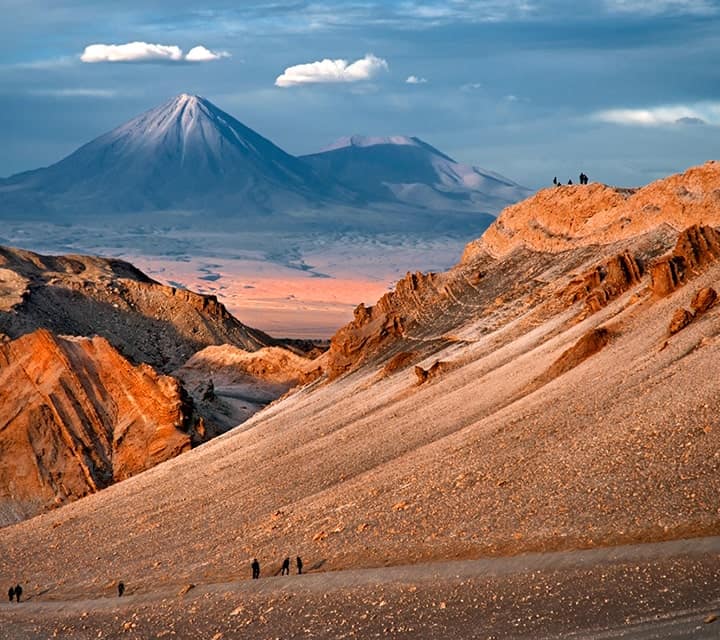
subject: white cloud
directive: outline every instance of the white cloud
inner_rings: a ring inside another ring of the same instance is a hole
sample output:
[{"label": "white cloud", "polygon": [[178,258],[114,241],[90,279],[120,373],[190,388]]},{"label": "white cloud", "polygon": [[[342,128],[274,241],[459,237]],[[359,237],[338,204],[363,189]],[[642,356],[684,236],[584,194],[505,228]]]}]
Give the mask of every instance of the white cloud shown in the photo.
[{"label": "white cloud", "polygon": [[206,62],[220,59],[230,57],[229,53],[225,51],[220,51],[216,52],[208,49],[201,45],[199,45],[192,48],[185,56],[185,60],[191,62]]},{"label": "white cloud", "polygon": [[112,62],[172,61],[182,60],[182,51],[179,47],[141,42],[133,42],[119,45],[93,44],[86,47],[80,59],[86,63]]},{"label": "white cloud", "polygon": [[425,78],[412,75],[407,78],[406,83],[409,84],[425,84],[429,81]]},{"label": "white cloud", "polygon": [[387,61],[372,54],[368,54],[363,58],[351,63],[343,59],[325,59],[320,61],[288,67],[275,81],[276,86],[285,88],[305,84],[330,83],[349,83],[370,80],[381,72],[390,70]]},{"label": "white cloud", "polygon": [[692,105],[674,105],[660,106],[641,109],[613,109],[600,111],[593,114],[592,118],[598,121],[629,126],[637,126],[654,127],[690,123],[704,123],[716,125],[720,125],[720,103],[705,102]]},{"label": "white cloud", "polygon": [[475,82],[473,83],[466,83],[460,87],[461,91],[466,92],[476,91],[483,88],[483,84],[479,82]]},{"label": "white cloud", "polygon": [[81,61],[87,63],[112,62],[208,62],[231,56],[226,52],[214,52],[201,45],[195,46],[185,55],[179,46],[173,45],[152,44],[138,41],[124,44],[94,44],[86,46],[80,57]]},{"label": "white cloud", "polygon": [[670,14],[701,15],[713,15],[718,13],[720,9],[713,0],[604,0],[608,11],[622,13],[636,13],[650,15]]}]

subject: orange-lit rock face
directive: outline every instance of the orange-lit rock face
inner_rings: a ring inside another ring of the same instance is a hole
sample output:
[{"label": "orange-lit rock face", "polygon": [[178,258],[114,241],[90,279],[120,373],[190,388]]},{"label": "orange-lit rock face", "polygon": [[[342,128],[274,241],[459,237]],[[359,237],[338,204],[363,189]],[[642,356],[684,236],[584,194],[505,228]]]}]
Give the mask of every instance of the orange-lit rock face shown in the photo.
[{"label": "orange-lit rock face", "polygon": [[667,295],[707,268],[720,257],[720,234],[711,227],[694,225],[679,234],[675,248],[670,255],[664,256],[653,265],[651,270],[652,288],[655,295],[660,296]]},{"label": "orange-lit rock face", "polygon": [[49,506],[73,500],[129,477],[187,450],[204,438],[204,426],[193,418],[192,406],[176,379],[158,374],[148,365],[132,366],[103,338],[60,338],[43,329],[0,346],[0,524],[34,514]]}]

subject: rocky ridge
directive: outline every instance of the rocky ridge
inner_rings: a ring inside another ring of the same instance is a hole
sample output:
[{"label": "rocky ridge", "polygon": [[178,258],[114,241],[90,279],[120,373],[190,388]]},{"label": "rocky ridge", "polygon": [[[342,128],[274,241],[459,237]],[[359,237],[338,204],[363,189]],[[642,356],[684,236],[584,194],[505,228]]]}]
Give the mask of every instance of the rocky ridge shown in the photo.
[{"label": "rocky ridge", "polygon": [[0,332],[15,338],[39,328],[45,328],[57,334],[84,336],[101,335],[123,354],[134,362],[146,362],[167,373],[181,365],[197,351],[209,345],[228,344],[252,350],[274,344],[274,340],[262,332],[243,325],[231,315],[217,298],[159,284],[130,264],[121,260],[84,256],[46,256],[18,249],[0,247]]},{"label": "rocky ridge", "polygon": [[636,190],[623,190],[597,184],[546,189],[516,205],[508,207],[482,237],[468,245],[460,263],[447,273],[409,273],[373,307],[358,306],[354,319],[333,337],[328,358],[328,373],[334,378],[388,348],[393,354],[420,339],[427,349],[452,339],[452,331],[470,318],[482,319],[488,331],[497,324],[496,314],[506,322],[531,308],[537,322],[558,310],[582,303],[582,309],[575,317],[576,321],[594,313],[625,292],[642,284],[656,295],[667,295],[720,257],[720,236],[711,225],[720,225],[720,162],[710,162]]}]

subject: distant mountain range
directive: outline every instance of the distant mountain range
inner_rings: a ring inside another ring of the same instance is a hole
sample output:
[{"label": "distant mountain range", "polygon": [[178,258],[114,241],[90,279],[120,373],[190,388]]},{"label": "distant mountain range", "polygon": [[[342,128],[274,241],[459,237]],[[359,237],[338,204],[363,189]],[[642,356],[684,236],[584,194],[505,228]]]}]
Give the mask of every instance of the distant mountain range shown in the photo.
[{"label": "distant mountain range", "polygon": [[507,205],[523,199],[530,194],[529,190],[494,172],[459,163],[418,138],[401,136],[383,137],[356,136],[339,139],[319,153],[300,157],[326,179],[334,179],[374,202],[396,201],[415,207],[437,210],[467,210],[489,212],[498,212]]},{"label": "distant mountain range", "polygon": [[202,97],[182,94],[86,144],[56,164],[0,180],[0,217],[25,216],[68,219],[76,216],[154,212],[188,212],[239,220],[271,228],[281,220],[292,220],[296,224],[353,225],[359,209],[376,211],[366,224],[381,221],[389,208],[406,224],[434,228],[439,223],[433,212],[453,213],[451,224],[466,224],[466,214],[472,214],[484,227],[502,208],[527,196],[530,191],[495,173],[460,164],[417,138],[398,137],[376,138],[355,136],[342,139],[322,152],[298,158],[290,155]]}]

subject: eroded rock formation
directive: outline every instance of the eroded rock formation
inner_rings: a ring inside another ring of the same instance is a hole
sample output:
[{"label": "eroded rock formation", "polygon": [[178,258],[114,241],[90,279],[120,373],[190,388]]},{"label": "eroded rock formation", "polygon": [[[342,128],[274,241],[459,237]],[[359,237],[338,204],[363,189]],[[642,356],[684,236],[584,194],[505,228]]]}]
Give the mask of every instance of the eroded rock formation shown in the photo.
[{"label": "eroded rock formation", "polygon": [[506,208],[481,238],[469,244],[463,260],[470,260],[479,252],[486,252],[496,257],[503,257],[522,246],[533,250],[555,253],[582,246],[603,245],[634,238],[664,226],[679,231],[696,224],[715,226],[720,225],[720,163],[711,160],[703,165],[652,183],[640,189],[619,189],[597,183],[544,189],[525,201]]},{"label": "eroded rock formation", "polygon": [[594,267],[577,278],[571,281],[564,296],[569,303],[574,303],[580,300],[584,301],[586,314],[594,313],[607,305],[610,301],[640,282],[643,274],[643,264],[628,252],[624,252]]},{"label": "eroded rock formation", "polygon": [[323,357],[312,359],[299,355],[282,347],[268,347],[252,352],[228,345],[208,347],[197,353],[173,374],[182,380],[196,402],[199,411],[207,418],[209,423],[223,430],[236,426],[296,386],[312,382],[323,374]]},{"label": "eroded rock formation", "polygon": [[684,284],[691,278],[698,275],[720,257],[720,235],[713,227],[693,225],[679,234],[675,247],[669,256],[664,256],[654,263],[651,268],[651,287],[656,296],[665,296]]},{"label": "eroded rock formation", "polygon": [[60,338],[45,330],[39,330],[0,346],[0,524],[32,515],[45,508],[76,499],[136,474],[189,449],[207,438],[204,422],[194,414],[192,401],[175,378],[160,375],[148,365],[133,366],[103,338]]},{"label": "eroded rock formation", "polygon": [[353,321],[341,329],[333,336],[329,352],[328,373],[331,378],[342,374],[350,369],[389,340],[402,337],[405,333],[407,323],[412,321],[417,313],[421,312],[428,299],[437,294],[439,281],[437,274],[431,273],[425,274],[417,272],[407,274],[396,286],[395,290],[384,295],[375,306],[367,307],[362,303],[355,309]]}]

